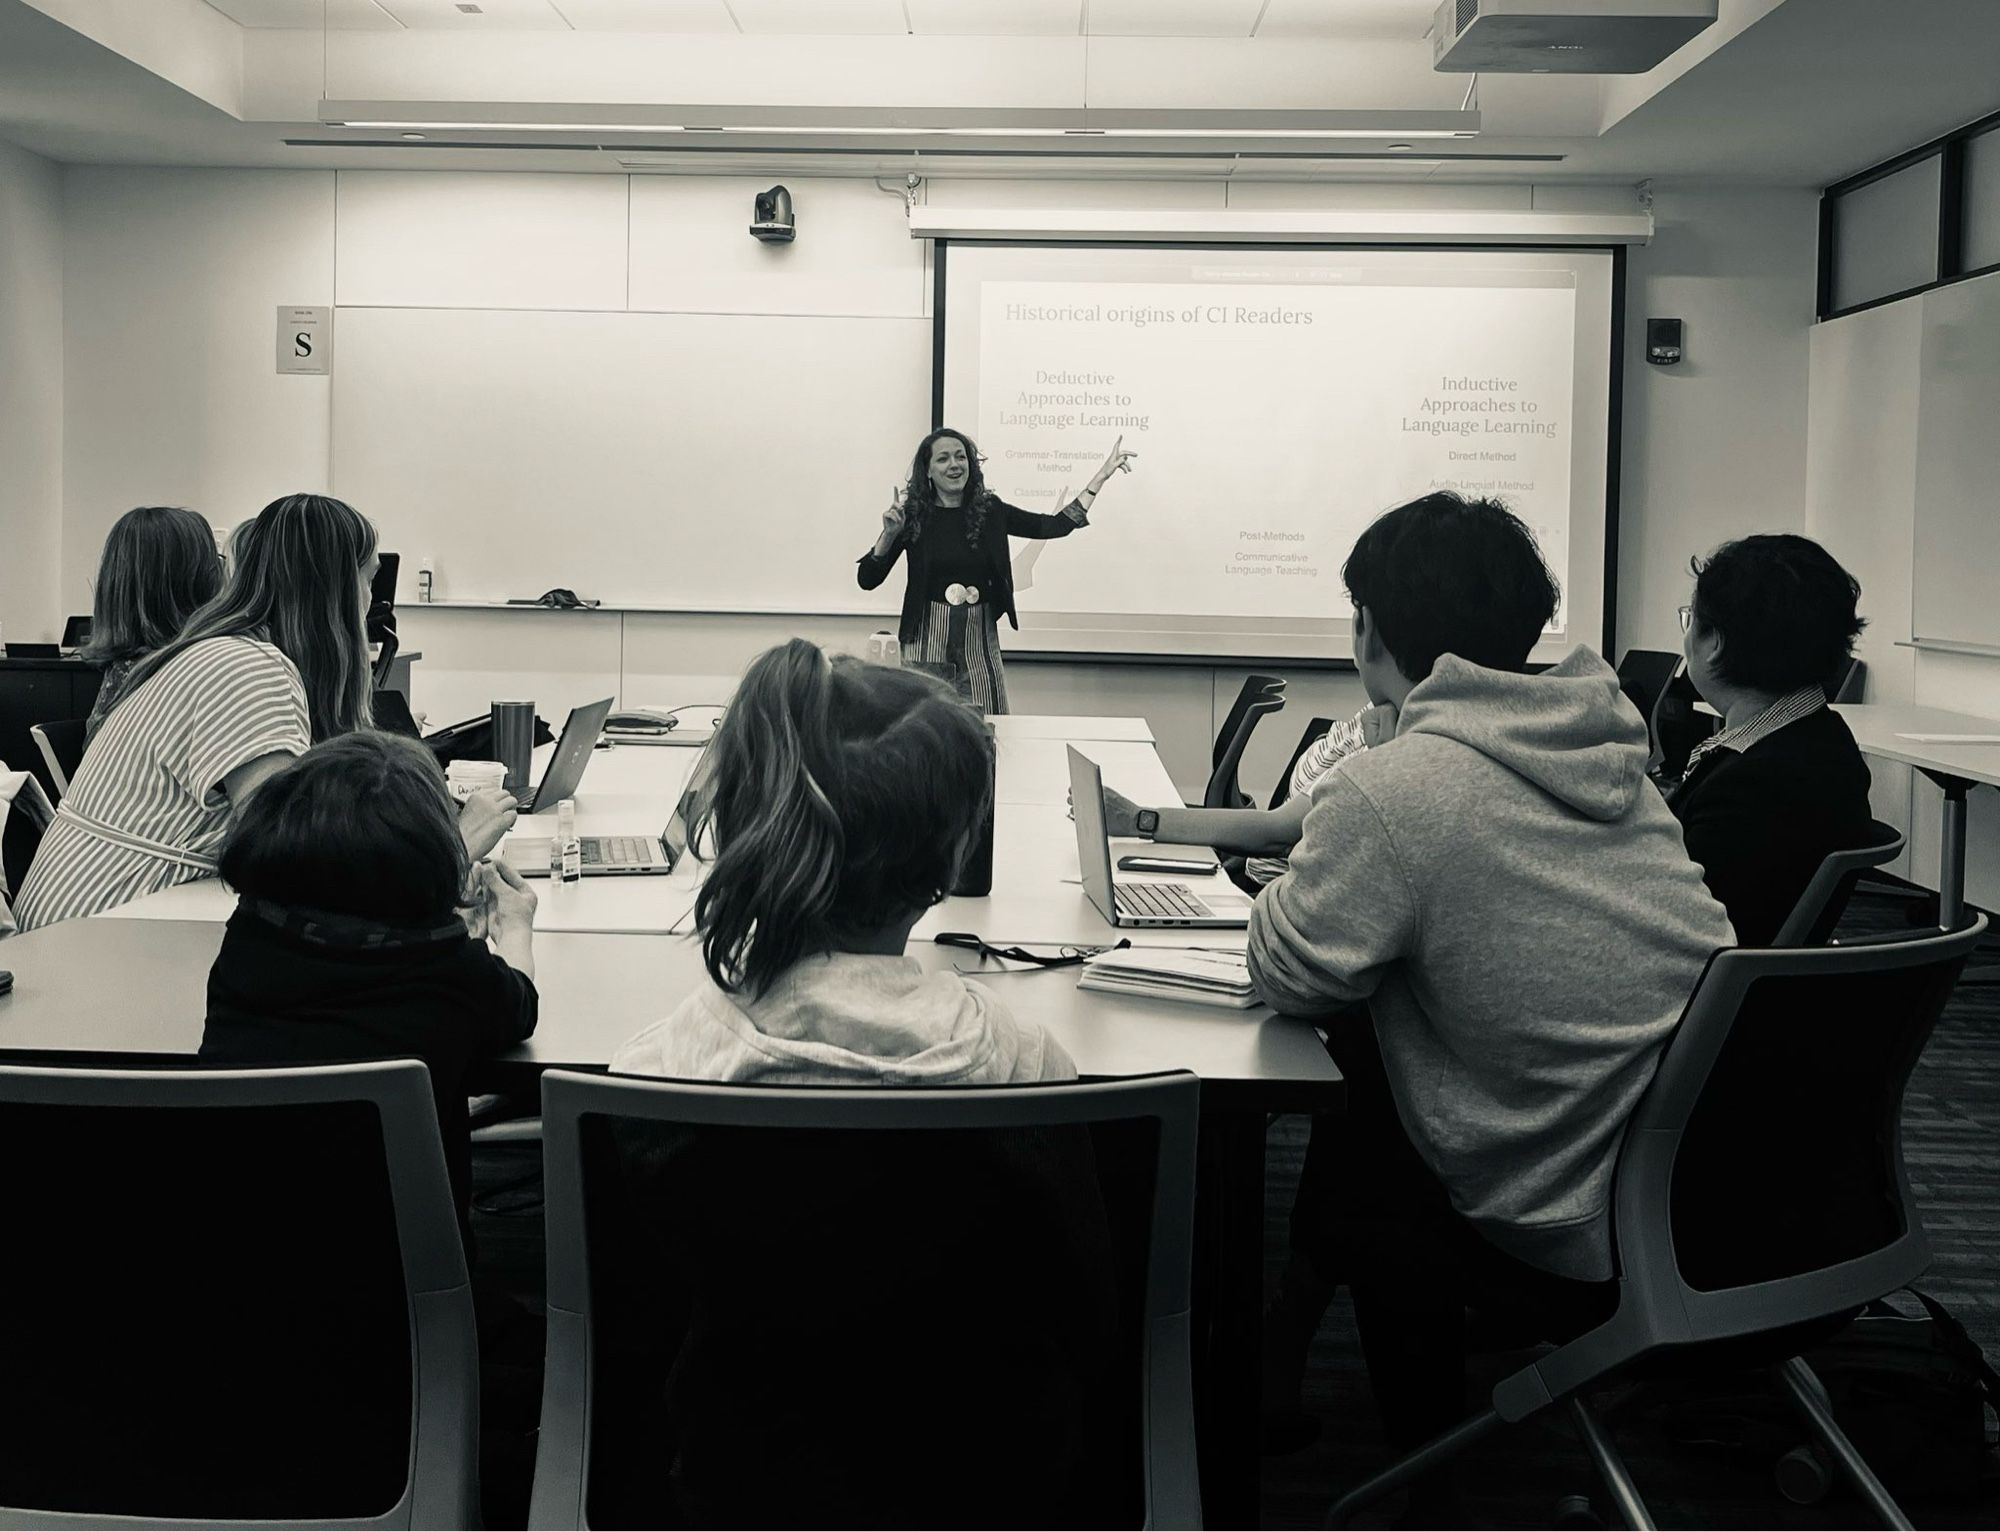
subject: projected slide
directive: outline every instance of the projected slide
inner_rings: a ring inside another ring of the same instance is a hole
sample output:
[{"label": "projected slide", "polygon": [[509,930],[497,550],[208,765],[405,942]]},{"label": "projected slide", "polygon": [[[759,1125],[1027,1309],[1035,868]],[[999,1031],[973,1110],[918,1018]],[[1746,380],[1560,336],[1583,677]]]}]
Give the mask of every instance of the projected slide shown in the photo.
[{"label": "projected slide", "polygon": [[1573,631],[1596,643],[1601,602],[1608,283],[1577,269],[1599,253],[1285,252],[954,247],[948,251],[944,420],[970,431],[985,454],[987,484],[1008,501],[1051,510],[1083,484],[1118,438],[1138,454],[1134,473],[1107,486],[1090,530],[1023,560],[1023,647],[1038,633],[1053,647],[1254,654],[1344,654],[1350,609],[1338,572],[1357,535],[1381,510],[1437,487],[1502,499],[1533,528],[1567,595],[1550,647]]}]

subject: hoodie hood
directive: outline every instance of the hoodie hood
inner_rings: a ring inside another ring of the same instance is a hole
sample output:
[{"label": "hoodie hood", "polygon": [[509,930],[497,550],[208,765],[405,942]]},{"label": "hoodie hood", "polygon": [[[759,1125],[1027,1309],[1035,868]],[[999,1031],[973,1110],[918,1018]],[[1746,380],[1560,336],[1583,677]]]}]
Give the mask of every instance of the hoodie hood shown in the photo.
[{"label": "hoodie hood", "polygon": [[1400,713],[1397,737],[1428,733],[1452,739],[1504,766],[1575,811],[1600,822],[1618,821],[1631,812],[1643,785],[1650,752],[1645,726],[1621,691],[1615,672],[1591,650],[1580,645],[1556,666],[1538,675],[1489,670],[1448,654],[1440,657],[1431,675],[1411,691]]},{"label": "hoodie hood", "polygon": [[935,1086],[1075,1078],[1075,1067],[1061,1047],[1040,1028],[1020,1025],[991,991],[952,972],[926,973],[912,958],[834,954],[805,958],[760,996],[729,995],[707,980],[672,1015],[627,1040],[610,1062],[613,1071],[710,1080],[772,1083],[877,1083]]}]

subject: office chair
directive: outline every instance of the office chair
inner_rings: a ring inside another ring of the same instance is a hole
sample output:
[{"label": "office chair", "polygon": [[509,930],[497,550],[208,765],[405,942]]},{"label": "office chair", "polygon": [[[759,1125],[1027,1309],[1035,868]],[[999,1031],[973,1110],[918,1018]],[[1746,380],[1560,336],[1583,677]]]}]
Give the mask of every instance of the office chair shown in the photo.
[{"label": "office chair", "polygon": [[1378,1474],[1334,1503],[1325,1524],[1340,1527],[1361,1507],[1436,1470],[1496,1429],[1562,1404],[1626,1527],[1653,1526],[1642,1498],[1584,1391],[1631,1378],[1767,1367],[1852,1487],[1886,1525],[1907,1528],[1909,1522],[1833,1420],[1821,1385],[1800,1354],[1842,1328],[1862,1307],[1920,1276],[1930,1259],[1902,1160],[1900,1119],[1906,1082],[1964,966],[1988,927],[1983,915],[1958,931],[1821,948],[1723,949],[1712,956],[1629,1124],[1611,1193],[1620,1300],[1612,1317],[1497,1384],[1489,1407]]},{"label": "office chair", "polygon": [[1628,650],[1616,667],[1621,691],[1633,704],[1641,719],[1650,722],[1661,694],[1684,660],[1678,652],[1634,649]]},{"label": "office chair", "polygon": [[984,1524],[1198,1526],[1189,1319],[1197,1080],[1185,1073],[1088,1085],[948,1089],[713,1086],[552,1071],[543,1076],[548,1251],[547,1370],[530,1526],[656,1525],[670,1463],[689,1525],[957,1525],[974,1515]]},{"label": "office chair", "polygon": [[1216,737],[1212,754],[1212,771],[1200,806],[1210,808],[1238,808],[1250,803],[1237,782],[1241,757],[1259,720],[1266,715],[1283,709],[1286,680],[1281,677],[1254,673],[1246,678]]},{"label": "office chair", "polygon": [[29,732],[41,755],[52,782],[52,801],[59,801],[66,793],[84,754],[87,720],[78,719],[47,722],[30,726]]},{"label": "office chair", "polygon": [[1862,700],[1865,687],[1866,661],[1850,657],[1842,662],[1823,687],[1830,703],[1854,703]]},{"label": "office chair", "polygon": [[1860,876],[1867,870],[1884,865],[1901,854],[1905,843],[1902,833],[1879,821],[1871,821],[1871,842],[1863,847],[1831,853],[1826,857],[1770,944],[1774,947],[1810,947],[1826,945],[1845,910]]},{"label": "office chair", "polygon": [[53,818],[53,809],[39,782],[31,773],[11,771],[0,761],[0,935],[12,929],[11,903],[27,876],[44,835]]},{"label": "office chair", "polygon": [[156,1526],[238,1524],[407,1528],[478,1525],[479,1368],[472,1299],[428,1077],[423,1064],[405,1060],[290,1069],[150,1070],[0,1066],[0,1200],[8,1209],[8,1249],[0,1271],[0,1433],[0,1522],[41,1526],[102,1525],[120,1517]]},{"label": "office chair", "polygon": [[387,689],[387,681],[400,647],[399,637],[392,627],[381,638],[378,651],[372,667],[372,687],[377,692]]}]

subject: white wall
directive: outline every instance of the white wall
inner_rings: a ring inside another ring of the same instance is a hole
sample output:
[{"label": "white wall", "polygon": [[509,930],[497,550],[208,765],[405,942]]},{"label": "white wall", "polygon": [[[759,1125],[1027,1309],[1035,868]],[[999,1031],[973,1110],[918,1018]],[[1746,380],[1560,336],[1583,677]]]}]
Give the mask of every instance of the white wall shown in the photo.
[{"label": "white wall", "polygon": [[324,305],[333,302],[333,173],[70,166],[64,172],[65,319],[63,593],[70,610],[86,610],[104,535],[116,517],[137,504],[177,504],[201,511],[218,527],[234,525],[280,495],[327,485],[330,378],[276,374],[276,313],[280,305]]},{"label": "white wall", "polygon": [[[1656,237],[1629,255],[1616,649],[1680,647],[1677,607],[1688,600],[1688,559],[1745,533],[1804,530],[1809,336],[1813,321],[1818,197],[1807,189],[1662,186],[1655,201]],[[1680,318],[1686,322],[1684,361],[1657,367],[1645,361],[1646,318]]]},{"label": "white wall", "polygon": [[[1811,336],[1810,379],[1812,394],[1808,456],[1809,534],[1823,541],[1863,586],[1863,611],[1871,620],[1859,650],[1869,667],[1866,700],[1911,703],[2000,718],[2000,659],[1909,649],[1912,575],[1915,523],[1922,301],[1919,296],[1819,324]],[[1905,830],[1911,848],[1898,872],[1928,887],[1937,887],[1942,792],[1918,773],[1872,760],[1875,814]],[[1992,792],[1976,790],[1968,796],[1967,898],[1983,908],[2000,908],[2000,803]]]},{"label": "white wall", "polygon": [[[65,174],[67,366],[62,588],[66,607],[81,609],[105,528],[126,507],[151,500],[190,504],[224,525],[248,516],[276,494],[329,482],[329,382],[274,373],[276,306],[326,303],[583,306],[622,300],[706,312],[897,314],[928,301],[920,261],[902,233],[901,203],[865,182],[807,181],[834,238],[798,242],[811,280],[781,281],[768,251],[741,233],[750,179],[70,168]],[[1628,354],[1636,357],[1647,313],[1687,319],[1691,360],[1671,374],[1628,363],[1618,645],[1675,643],[1687,556],[1741,531],[1803,524],[1805,377],[1814,249],[1809,193],[1663,189],[1658,243],[1632,254]],[[408,641],[424,649],[416,703],[444,720],[482,707],[502,674],[532,675],[550,712],[621,676],[634,703],[693,701],[794,625],[838,639],[840,625],[666,616],[629,619],[603,631],[541,614],[438,612],[412,619]],[[1190,182],[1047,183],[932,183],[930,200],[992,204],[1324,207],[1366,205],[1630,207],[1631,188]],[[1019,663],[1009,671],[1017,709],[1147,713],[1185,794],[1199,794],[1214,726],[1241,676],[1208,668]],[[1266,724],[1242,772],[1253,792],[1264,793],[1308,717],[1349,712],[1362,700],[1351,674],[1297,671],[1288,712]]]},{"label": "white wall", "polygon": [[58,596],[63,418],[63,258],[60,173],[52,163],[0,141],[0,622],[8,639],[48,642],[60,637],[62,606]]}]

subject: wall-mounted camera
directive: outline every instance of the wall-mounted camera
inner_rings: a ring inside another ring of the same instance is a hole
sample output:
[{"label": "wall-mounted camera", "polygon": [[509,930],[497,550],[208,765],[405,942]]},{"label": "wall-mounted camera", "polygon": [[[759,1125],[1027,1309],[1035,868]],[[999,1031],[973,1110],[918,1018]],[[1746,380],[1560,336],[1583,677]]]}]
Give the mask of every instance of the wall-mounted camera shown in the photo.
[{"label": "wall-mounted camera", "polygon": [[791,193],[782,185],[778,185],[754,197],[753,218],[749,231],[754,238],[767,243],[788,243],[794,240],[796,232]]}]

